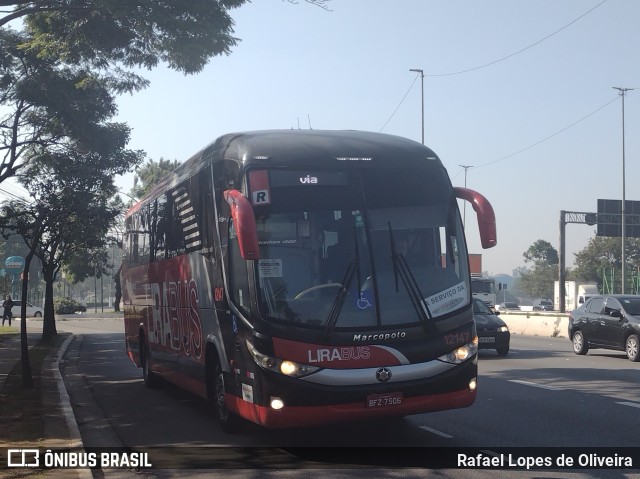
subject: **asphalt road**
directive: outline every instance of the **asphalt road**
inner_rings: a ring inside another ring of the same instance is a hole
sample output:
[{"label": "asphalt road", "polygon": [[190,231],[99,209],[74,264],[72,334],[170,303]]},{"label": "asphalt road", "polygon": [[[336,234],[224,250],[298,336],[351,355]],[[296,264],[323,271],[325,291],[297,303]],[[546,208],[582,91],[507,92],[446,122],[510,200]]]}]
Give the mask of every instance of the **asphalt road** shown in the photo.
[{"label": "asphalt road", "polygon": [[[506,447],[534,448],[555,446],[576,452],[593,447],[639,447],[640,399],[637,394],[640,375],[640,364],[629,362],[623,352],[592,351],[586,356],[575,356],[567,338],[512,337],[511,351],[505,359],[490,351],[480,351],[478,400],[471,408],[411,416],[404,419],[285,431],[270,431],[248,424],[243,434],[231,436],[220,432],[206,402],[166,384],[159,390],[145,389],[140,372],[126,357],[120,320],[59,320],[58,330],[78,334],[64,357],[63,374],[86,447],[165,447],[168,455],[184,452],[188,467],[200,467],[203,451],[210,462],[227,468],[225,477],[246,468],[288,475],[301,468],[330,471],[332,477],[347,476],[372,477],[370,467],[381,467],[386,477],[405,460],[402,477],[425,477],[430,472],[419,466],[425,455],[464,448],[480,448],[488,454]],[[543,471],[439,470],[438,477],[606,477],[619,478],[640,477],[639,470],[629,471],[605,469],[597,471]],[[193,470],[188,477],[198,477],[199,472]]]}]

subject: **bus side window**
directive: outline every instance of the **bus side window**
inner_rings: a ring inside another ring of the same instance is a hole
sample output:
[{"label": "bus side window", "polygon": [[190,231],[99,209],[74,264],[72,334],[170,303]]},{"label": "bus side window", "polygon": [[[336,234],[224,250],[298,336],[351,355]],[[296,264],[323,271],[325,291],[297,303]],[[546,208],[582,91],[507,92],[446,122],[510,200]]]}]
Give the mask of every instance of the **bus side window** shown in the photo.
[{"label": "bus side window", "polygon": [[154,246],[155,260],[161,260],[167,258],[166,245],[166,239],[168,227],[167,208],[167,204],[166,195],[162,195],[156,200],[155,223]]},{"label": "bus side window", "polygon": [[235,232],[232,220],[229,218],[228,244],[229,260],[229,272],[230,292],[234,302],[239,309],[245,312],[249,311],[250,307],[249,284],[248,280],[247,263],[240,255],[240,250],[238,241]]}]

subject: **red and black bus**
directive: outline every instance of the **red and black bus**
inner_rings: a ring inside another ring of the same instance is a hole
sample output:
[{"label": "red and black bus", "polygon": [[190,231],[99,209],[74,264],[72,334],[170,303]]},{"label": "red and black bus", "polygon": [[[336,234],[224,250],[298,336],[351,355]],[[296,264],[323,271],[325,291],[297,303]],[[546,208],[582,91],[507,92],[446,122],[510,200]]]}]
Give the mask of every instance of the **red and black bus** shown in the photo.
[{"label": "red and black bus", "polygon": [[439,158],[423,144],[391,135],[355,131],[275,130],[229,134],[221,137],[185,162],[127,213],[122,277],[126,346],[130,359],[143,370],[144,383],[153,388],[159,376],[212,401],[223,430],[233,429],[241,417],[269,428],[305,426],[357,419],[400,416],[470,406],[476,398],[477,340],[472,308],[468,254],[457,198],[471,202],[477,214],[482,244],[486,248],[496,245],[495,217],[491,205],[482,195],[464,188],[454,188]]}]

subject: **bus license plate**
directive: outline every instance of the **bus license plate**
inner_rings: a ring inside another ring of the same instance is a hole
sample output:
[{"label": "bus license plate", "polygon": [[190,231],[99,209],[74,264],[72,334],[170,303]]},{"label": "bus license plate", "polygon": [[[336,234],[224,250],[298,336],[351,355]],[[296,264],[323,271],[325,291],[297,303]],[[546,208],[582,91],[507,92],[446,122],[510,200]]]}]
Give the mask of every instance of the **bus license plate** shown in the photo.
[{"label": "bus license plate", "polygon": [[394,393],[375,394],[371,394],[367,396],[367,407],[372,408],[381,408],[388,407],[397,406],[402,404],[403,397],[403,393],[399,392],[392,392]]}]

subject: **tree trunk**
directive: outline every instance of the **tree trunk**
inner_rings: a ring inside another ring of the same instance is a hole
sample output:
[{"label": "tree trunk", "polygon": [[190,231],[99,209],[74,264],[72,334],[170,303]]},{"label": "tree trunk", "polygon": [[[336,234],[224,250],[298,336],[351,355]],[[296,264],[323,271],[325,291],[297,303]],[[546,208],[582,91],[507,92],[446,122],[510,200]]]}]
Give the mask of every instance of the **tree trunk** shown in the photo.
[{"label": "tree trunk", "polygon": [[29,389],[33,388],[33,379],[29,356],[26,320],[26,302],[28,290],[29,273],[30,263],[35,253],[31,252],[25,257],[25,265],[22,282],[21,293],[21,306],[20,315],[21,323],[20,327],[21,333],[21,354],[22,376],[22,381],[24,389]]},{"label": "tree trunk", "polygon": [[43,272],[45,283],[45,299],[43,321],[43,332],[42,339],[46,341],[51,339],[57,335],[55,320],[53,292],[54,275],[52,270],[45,268]]},{"label": "tree trunk", "polygon": [[120,274],[122,267],[121,265],[116,272],[113,277],[115,285],[114,311],[119,313],[120,309],[120,303],[122,296],[121,287]]}]

